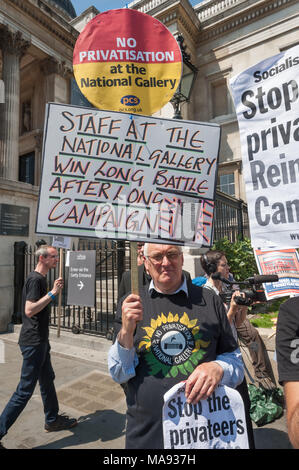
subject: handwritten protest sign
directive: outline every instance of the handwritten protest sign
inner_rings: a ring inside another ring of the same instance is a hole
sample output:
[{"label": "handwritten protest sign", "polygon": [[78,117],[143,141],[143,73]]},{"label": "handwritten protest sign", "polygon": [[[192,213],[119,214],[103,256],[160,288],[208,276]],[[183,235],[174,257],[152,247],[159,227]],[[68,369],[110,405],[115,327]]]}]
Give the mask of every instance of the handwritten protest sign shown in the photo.
[{"label": "handwritten protest sign", "polygon": [[211,396],[208,399],[199,401],[197,404],[188,404],[185,398],[185,385],[182,381],[173,387],[164,395],[163,422],[164,448],[169,449],[249,449],[244,406],[241,396],[237,391],[226,386],[218,386]]},{"label": "handwritten protest sign", "polygon": [[266,275],[277,274],[280,281],[276,282],[263,284],[264,289],[267,300],[292,295],[299,295],[299,257],[298,253],[295,249],[273,250],[269,251],[259,250],[254,250],[254,251],[257,264],[260,274]]},{"label": "handwritten protest sign", "polygon": [[43,163],[36,232],[68,236],[96,237],[176,243],[209,247],[212,242],[212,226],[220,131],[219,125],[187,121],[179,121],[77,107],[54,103],[49,103],[47,107],[44,136]]},{"label": "handwritten protest sign", "polygon": [[246,70],[230,80],[239,124],[248,209],[252,246],[259,248],[274,249],[299,247],[299,199],[298,195],[299,173],[298,143],[299,139],[298,125],[299,98],[299,83],[298,79],[299,63],[299,45],[269,58]]},{"label": "handwritten protest sign", "polygon": [[179,84],[182,71],[182,58],[180,48],[177,42],[166,26],[155,18],[133,9],[117,9],[107,11],[98,15],[87,24],[77,40],[74,50],[73,62],[74,76],[81,91],[94,106],[101,109],[151,115],[163,107],[173,96]]}]

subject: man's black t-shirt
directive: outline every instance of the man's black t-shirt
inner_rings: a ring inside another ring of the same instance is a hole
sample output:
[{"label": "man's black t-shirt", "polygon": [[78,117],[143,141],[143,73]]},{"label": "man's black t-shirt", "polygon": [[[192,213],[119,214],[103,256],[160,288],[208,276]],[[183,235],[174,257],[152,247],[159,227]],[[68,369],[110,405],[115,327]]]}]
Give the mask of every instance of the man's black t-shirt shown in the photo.
[{"label": "man's black t-shirt", "polygon": [[281,305],[278,317],[276,335],[276,349],[278,369],[279,383],[281,384],[285,381],[299,381],[299,297],[289,298],[285,303]]},{"label": "man's black t-shirt", "polygon": [[[163,395],[174,385],[187,379],[194,369],[201,363],[215,360],[218,355],[227,352],[231,352],[237,348],[221,299],[212,292],[188,282],[188,296],[183,291],[170,295],[165,295],[155,292],[149,294],[147,285],[140,290],[143,307],[143,320],[138,323],[134,339],[134,345],[140,362],[136,368],[136,376],[127,382],[127,417],[126,448],[133,449],[159,449],[163,448],[162,419]],[[121,326],[121,303],[120,301],[116,318],[115,327],[117,334]]]},{"label": "man's black t-shirt", "polygon": [[47,291],[47,282],[46,277],[35,271],[32,271],[26,279],[23,289],[22,296],[22,326],[19,339],[19,344],[23,346],[35,346],[48,339],[49,331],[49,306],[46,307],[38,313],[30,318],[25,315],[25,302],[28,300],[35,302],[46,295]]}]

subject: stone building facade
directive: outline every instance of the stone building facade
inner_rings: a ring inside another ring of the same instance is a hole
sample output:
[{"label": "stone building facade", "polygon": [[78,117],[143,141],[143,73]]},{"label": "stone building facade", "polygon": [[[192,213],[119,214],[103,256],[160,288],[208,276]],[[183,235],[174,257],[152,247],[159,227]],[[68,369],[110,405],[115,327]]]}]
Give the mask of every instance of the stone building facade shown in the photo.
[{"label": "stone building facade", "polygon": [[[72,54],[77,37],[87,22],[100,12],[91,5],[78,17],[70,0],[0,0],[0,252],[0,331],[5,331],[13,313],[14,285],[14,244],[20,240],[32,245],[40,236],[34,233],[42,159],[42,149],[45,106],[47,102],[72,103]],[[245,201],[238,127],[228,83],[230,78],[257,62],[291,47],[298,43],[299,8],[297,0],[205,0],[192,7],[188,0],[135,0],[128,6],[156,17],[167,26],[174,35],[182,33],[192,62],[199,70],[191,101],[182,105],[183,118],[192,120],[216,122],[222,126],[218,188]],[[164,117],[173,117],[173,108],[169,103],[158,114]]]},{"label": "stone building facade", "polygon": [[72,54],[78,31],[69,24],[76,15],[75,10],[63,8],[65,2],[58,2],[38,0],[2,0],[0,4],[0,77],[4,81],[5,93],[5,102],[0,105],[0,245],[1,256],[0,263],[0,331],[5,330],[13,313],[14,297],[14,243],[22,240],[31,245],[39,238],[35,233],[35,223],[41,168],[42,145],[45,105],[48,101],[70,102],[70,82],[72,75]]}]

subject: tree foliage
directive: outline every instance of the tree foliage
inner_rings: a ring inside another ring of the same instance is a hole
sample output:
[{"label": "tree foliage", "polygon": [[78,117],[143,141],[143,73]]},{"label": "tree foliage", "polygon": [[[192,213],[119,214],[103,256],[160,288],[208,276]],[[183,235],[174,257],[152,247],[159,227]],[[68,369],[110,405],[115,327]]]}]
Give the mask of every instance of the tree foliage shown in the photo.
[{"label": "tree foliage", "polygon": [[230,271],[233,275],[236,280],[239,281],[243,280],[255,274],[259,274],[250,240],[249,238],[239,239],[233,243],[226,237],[215,242],[212,249],[216,250],[220,250],[224,252],[228,261],[230,267]]}]

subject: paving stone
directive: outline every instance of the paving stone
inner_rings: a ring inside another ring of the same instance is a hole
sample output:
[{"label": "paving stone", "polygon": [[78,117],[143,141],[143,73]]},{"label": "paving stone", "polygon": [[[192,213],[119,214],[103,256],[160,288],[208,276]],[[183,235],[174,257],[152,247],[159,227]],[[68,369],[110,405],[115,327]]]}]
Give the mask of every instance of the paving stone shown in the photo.
[{"label": "paving stone", "polygon": [[98,382],[102,383],[103,382],[103,378],[102,374],[97,373],[99,372],[93,372],[95,373],[91,373],[88,377],[88,380],[91,381]]},{"label": "paving stone", "polygon": [[83,382],[79,381],[76,383],[72,384],[71,389],[75,391],[76,390],[80,391],[80,390],[85,388],[86,386],[87,385]]},{"label": "paving stone", "polygon": [[57,393],[58,398],[60,402],[64,401],[70,398],[73,395],[69,392],[65,391],[61,391]]},{"label": "paving stone", "polygon": [[[125,396],[120,386],[112,381],[108,375],[97,370],[98,366],[93,362],[79,359],[77,354],[73,357],[54,353],[54,347],[52,353],[52,362],[56,377],[56,389],[59,397],[60,411],[78,419],[80,424],[71,430],[62,431],[58,433],[44,433],[44,419],[42,403],[38,385],[33,397],[3,440],[3,444],[9,449],[26,449],[30,448],[47,449],[124,449],[125,417],[126,406],[125,401]],[[5,352],[6,362],[0,365],[0,411],[3,409],[16,387],[19,380],[22,360],[17,343],[5,341]],[[287,436],[285,414],[282,418],[261,428],[254,428],[257,449],[291,449]],[[273,367],[276,376],[276,364],[273,360]],[[72,352],[68,344],[68,353]]]},{"label": "paving stone", "polygon": [[68,401],[68,405],[73,407],[76,408],[82,407],[83,403],[84,405],[86,401],[84,398],[85,397],[74,396],[69,400]]},{"label": "paving stone", "polygon": [[114,402],[120,399],[121,398],[123,398],[123,392],[119,393],[112,391],[111,391],[106,394],[102,395],[102,398],[109,401],[110,402]]},{"label": "paving stone", "polygon": [[89,401],[91,402],[86,402],[84,405],[84,411],[96,413],[97,412],[107,409],[108,407],[105,403],[96,401]]},{"label": "paving stone", "polygon": [[119,385],[114,383],[110,378],[97,371],[93,371],[85,376],[62,387],[58,391],[59,402],[82,412],[95,412],[113,407],[118,403],[124,403],[124,395],[122,390]]}]

